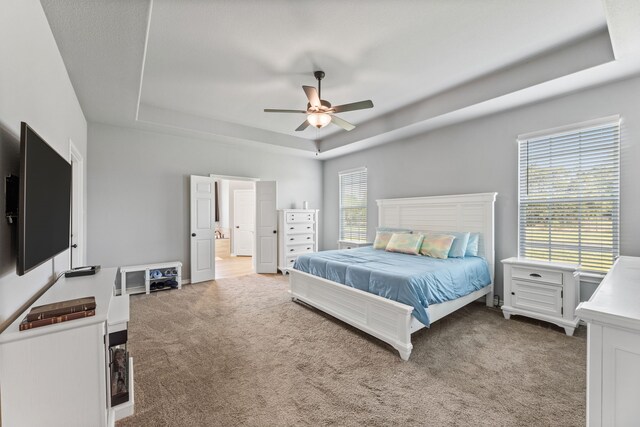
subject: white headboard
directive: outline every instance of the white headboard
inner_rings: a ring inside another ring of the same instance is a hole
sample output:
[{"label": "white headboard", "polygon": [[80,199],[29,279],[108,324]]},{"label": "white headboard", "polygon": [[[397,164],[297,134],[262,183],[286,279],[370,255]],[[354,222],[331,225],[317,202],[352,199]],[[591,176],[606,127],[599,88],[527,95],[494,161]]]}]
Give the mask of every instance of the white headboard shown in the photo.
[{"label": "white headboard", "polygon": [[387,199],[377,200],[378,208],[378,226],[406,228],[416,231],[467,231],[480,233],[479,248],[479,255],[485,257],[488,262],[493,282],[495,269],[494,228],[494,205],[498,192],[460,195],[453,195]]}]

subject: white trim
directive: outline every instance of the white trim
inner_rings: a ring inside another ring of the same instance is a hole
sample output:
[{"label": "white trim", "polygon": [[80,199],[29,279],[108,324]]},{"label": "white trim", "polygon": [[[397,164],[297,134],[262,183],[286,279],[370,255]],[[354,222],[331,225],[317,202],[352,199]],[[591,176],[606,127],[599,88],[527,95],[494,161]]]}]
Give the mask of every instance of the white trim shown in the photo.
[{"label": "white trim", "polygon": [[610,116],[594,119],[581,122],[533,132],[522,134],[517,136],[517,141],[519,142],[557,134],[570,133],[586,128],[609,124],[619,124],[621,120],[621,115],[613,115]]},{"label": "white trim", "polygon": [[151,22],[152,12],[154,0],[150,0],[149,10],[147,20],[147,24],[145,34],[145,38],[142,59],[140,74],[138,94],[136,107],[135,120],[138,122],[141,99],[144,73],[146,62],[147,52]]},{"label": "white trim", "polygon": [[[77,218],[75,218],[77,235],[76,240],[80,250],[76,251],[78,254],[79,265],[72,265],[73,257],[73,251],[71,247],[70,252],[69,262],[72,267],[77,267],[85,265],[86,255],[85,218],[85,200],[84,195],[85,191],[84,160],[82,155],[71,139],[69,139],[69,155],[72,166],[72,179],[73,181],[73,163],[76,163],[79,170],[78,176],[79,180],[78,185],[77,203],[80,207],[76,211],[76,207],[72,206],[72,221],[74,221],[74,213],[78,213]],[[74,185],[72,181],[72,203],[74,198]],[[71,233],[74,231],[72,226]]]},{"label": "white trim", "polygon": [[367,171],[367,167],[365,166],[361,166],[363,167],[359,167],[346,170],[337,172],[340,175],[347,174],[364,171]]},{"label": "white trim", "polygon": [[218,180],[222,180],[241,181],[260,181],[260,178],[243,177],[233,176],[223,175],[209,174],[210,177],[215,179]]}]

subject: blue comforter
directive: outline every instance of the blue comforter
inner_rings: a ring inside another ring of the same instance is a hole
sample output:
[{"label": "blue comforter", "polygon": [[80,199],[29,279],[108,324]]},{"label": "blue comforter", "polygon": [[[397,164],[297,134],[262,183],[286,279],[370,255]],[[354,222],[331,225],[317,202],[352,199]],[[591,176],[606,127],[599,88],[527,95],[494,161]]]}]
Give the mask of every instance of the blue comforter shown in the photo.
[{"label": "blue comforter", "polygon": [[298,256],[293,268],[298,270],[409,305],[414,307],[413,316],[428,327],[430,323],[426,309],[431,304],[435,304],[459,298],[491,284],[490,272],[486,260],[480,257],[451,258],[443,260],[424,256],[418,256],[387,252],[383,250],[374,250],[371,246],[347,250],[333,250],[302,255]]}]

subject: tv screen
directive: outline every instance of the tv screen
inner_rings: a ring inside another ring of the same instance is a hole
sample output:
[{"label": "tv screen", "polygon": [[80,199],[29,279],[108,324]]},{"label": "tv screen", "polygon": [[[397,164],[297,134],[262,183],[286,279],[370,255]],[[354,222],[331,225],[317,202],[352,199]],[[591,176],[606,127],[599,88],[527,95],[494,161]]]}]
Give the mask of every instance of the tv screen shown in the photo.
[{"label": "tv screen", "polygon": [[69,248],[70,234],[71,188],[71,164],[62,157],[25,123],[21,123],[21,132],[19,194],[18,244],[17,271],[18,275],[22,275]]}]

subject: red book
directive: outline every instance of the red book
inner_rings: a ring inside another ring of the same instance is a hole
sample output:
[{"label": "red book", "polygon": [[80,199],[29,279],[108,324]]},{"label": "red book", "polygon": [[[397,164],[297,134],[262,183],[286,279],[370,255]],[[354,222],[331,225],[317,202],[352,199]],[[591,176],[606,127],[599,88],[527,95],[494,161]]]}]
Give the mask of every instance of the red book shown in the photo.
[{"label": "red book", "polygon": [[33,307],[27,315],[27,321],[33,321],[56,317],[89,310],[95,310],[96,306],[95,297],[85,297],[64,301]]},{"label": "red book", "polygon": [[87,317],[94,316],[95,314],[95,310],[86,310],[64,315],[42,319],[41,320],[29,321],[27,317],[21,322],[19,326],[19,330],[22,331],[44,326]]}]

